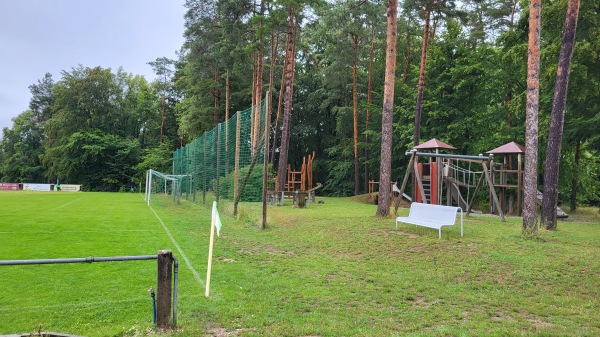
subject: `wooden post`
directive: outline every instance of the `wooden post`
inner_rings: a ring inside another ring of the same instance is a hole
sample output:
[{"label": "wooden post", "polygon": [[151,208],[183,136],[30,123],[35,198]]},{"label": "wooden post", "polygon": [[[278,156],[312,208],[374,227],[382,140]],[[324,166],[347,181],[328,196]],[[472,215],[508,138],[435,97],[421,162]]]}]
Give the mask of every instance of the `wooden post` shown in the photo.
[{"label": "wooden post", "polygon": [[202,136],[203,148],[203,201],[202,199],[203,204],[204,204],[206,200],[207,180],[207,176],[206,178],[207,173],[206,164],[207,160],[206,159],[207,154],[206,147],[206,133]]},{"label": "wooden post", "polygon": [[493,182],[490,176],[490,172],[487,167],[487,166],[484,160],[482,163],[483,167],[483,173],[485,176],[490,187],[490,191],[492,195],[492,199],[501,219],[501,221],[505,222],[505,218],[504,213],[501,207],[496,193],[495,190]]},{"label": "wooden post", "polygon": [[518,161],[517,176],[518,174],[517,181],[517,213],[520,217],[522,214],[522,158],[521,154],[518,154]]},{"label": "wooden post", "polygon": [[228,128],[229,122],[229,116],[230,94],[229,73],[229,69],[226,74],[226,96],[225,119],[224,125],[225,129],[225,149],[224,147],[225,155],[225,165],[224,170],[226,176],[229,172],[229,150],[228,146],[229,136],[229,132]]},{"label": "wooden post", "polygon": [[169,328],[169,321],[171,309],[171,296],[172,292],[171,288],[172,280],[172,250],[163,250],[158,251],[157,278],[157,321],[158,328]]},{"label": "wooden post", "polygon": [[216,200],[218,203],[220,199],[220,165],[221,135],[221,127],[222,123],[218,123],[216,130],[217,131],[216,152],[216,159],[217,157],[216,164],[216,188],[215,192]]},{"label": "wooden post", "polygon": [[418,164],[415,160],[414,165],[414,175],[417,181],[418,186],[421,196],[421,202],[425,204],[427,204],[427,197],[426,197],[424,189],[423,184],[418,168]]},{"label": "wooden post", "polygon": [[236,115],[237,116],[236,121],[236,146],[235,150],[234,169],[234,200],[238,200],[239,196],[239,177],[240,155],[240,145],[241,123],[241,112],[238,111]]},{"label": "wooden post", "polygon": [[193,202],[195,202],[196,201],[197,185],[196,181],[197,177],[197,160],[198,146],[197,141],[192,142],[194,148],[193,153],[193,173],[192,178],[193,198]]},{"label": "wooden post", "polygon": [[489,204],[489,214],[493,214],[494,207],[493,202],[492,191],[495,187],[496,176],[495,175],[495,167],[494,158],[493,154],[490,154],[489,159],[490,157],[489,164],[489,173],[492,178],[492,185],[488,185],[490,189],[488,194]]},{"label": "wooden post", "polygon": [[[483,183],[483,182],[485,178],[483,173],[481,177],[479,180],[472,197],[470,201],[468,199],[467,202],[467,207],[466,214],[469,215],[473,206],[479,191]],[[493,189],[493,186],[490,186],[490,189]],[[491,191],[490,194],[491,196]]]},{"label": "wooden post", "polygon": [[406,187],[411,170],[411,166],[412,168],[415,161],[416,153],[417,151],[413,149],[412,151],[411,149],[411,155],[403,181],[400,190],[399,195],[398,202],[395,206],[395,214],[397,214],[397,210],[400,204],[400,202],[403,196],[404,191]]},{"label": "wooden post", "polygon": [[267,208],[268,176],[269,152],[270,131],[271,117],[271,110],[270,91],[268,91],[266,96],[265,121],[265,131],[264,129],[265,137],[263,169],[263,186],[262,215],[262,223],[261,228],[265,229],[267,225]]}]

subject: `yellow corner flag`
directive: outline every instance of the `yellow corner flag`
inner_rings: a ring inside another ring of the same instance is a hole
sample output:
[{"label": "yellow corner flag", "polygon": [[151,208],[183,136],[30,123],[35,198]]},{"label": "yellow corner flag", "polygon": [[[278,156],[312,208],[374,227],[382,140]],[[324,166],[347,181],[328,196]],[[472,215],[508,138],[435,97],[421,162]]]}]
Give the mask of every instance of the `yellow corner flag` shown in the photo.
[{"label": "yellow corner flag", "polygon": [[220,236],[220,230],[222,226],[217,208],[217,202],[215,201],[213,202],[212,215],[212,221],[215,227],[217,232],[217,236]]}]

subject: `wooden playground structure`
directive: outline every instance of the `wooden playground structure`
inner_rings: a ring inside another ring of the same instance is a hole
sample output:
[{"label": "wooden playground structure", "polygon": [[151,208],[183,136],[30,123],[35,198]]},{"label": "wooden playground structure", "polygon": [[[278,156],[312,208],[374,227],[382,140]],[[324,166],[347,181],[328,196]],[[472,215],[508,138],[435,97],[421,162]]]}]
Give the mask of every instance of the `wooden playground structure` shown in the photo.
[{"label": "wooden playground structure", "polygon": [[[523,156],[526,148],[514,142],[510,142],[487,152],[489,155],[493,156],[490,164],[490,168],[494,189],[498,188],[499,194],[499,200],[501,208],[506,210],[510,213],[515,213],[522,216],[523,200],[523,177],[524,167]],[[556,210],[558,218],[567,218],[569,215],[558,206]],[[541,205],[543,196],[542,192],[537,190],[537,203]],[[496,159],[498,156],[502,156],[501,160]],[[513,207],[516,201],[516,208]]]},{"label": "wooden playground structure", "polygon": [[[300,170],[298,171],[292,169],[290,164],[288,164],[286,185],[285,188],[286,191],[294,191],[298,190],[302,191],[306,191],[313,188],[313,177],[312,168],[315,155],[314,151],[307,156],[303,157],[303,162]],[[276,190],[280,190],[277,187]]]},{"label": "wooden playground structure", "polygon": [[296,204],[301,208],[305,206],[307,200],[310,205],[310,202],[315,200],[315,191],[323,186],[320,182],[315,185],[317,186],[313,186],[313,163],[315,156],[315,151],[307,156],[303,157],[302,165],[300,170],[295,170],[288,164],[286,184],[282,189],[277,186],[277,177],[275,177],[275,190],[267,193],[269,201],[272,205],[280,202],[283,206],[285,198],[291,198],[294,204]]},{"label": "wooden playground structure", "polygon": [[[488,156],[479,155],[475,156],[438,153],[442,150],[454,150],[454,147],[434,138],[416,147],[406,154],[411,156],[399,193],[400,196],[406,196],[404,193],[410,174],[413,178],[412,201],[423,203],[437,204],[456,205],[462,208],[467,214],[471,213],[480,190],[486,185],[489,190],[489,212],[498,214],[504,222],[507,208],[509,212],[521,215],[522,211],[523,189],[523,164],[522,155],[524,151],[523,147],[513,142],[509,143],[487,152]],[[557,207],[557,217],[567,217],[568,215]],[[503,161],[495,161],[496,154],[504,156]],[[511,208],[516,194],[516,212]],[[399,197],[395,203],[395,212],[399,206]],[[510,156],[517,155],[516,165]],[[538,191],[538,203],[541,203],[541,192]],[[435,150],[435,152],[419,152],[419,150]],[[420,158],[427,159],[420,162]],[[481,169],[474,171],[474,167]]]}]

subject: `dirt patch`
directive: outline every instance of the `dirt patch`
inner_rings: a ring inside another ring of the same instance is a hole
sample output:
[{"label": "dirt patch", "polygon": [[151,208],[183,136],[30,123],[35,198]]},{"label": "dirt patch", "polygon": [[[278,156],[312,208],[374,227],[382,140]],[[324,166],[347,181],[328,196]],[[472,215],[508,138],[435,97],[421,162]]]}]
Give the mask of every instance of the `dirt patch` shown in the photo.
[{"label": "dirt patch", "polygon": [[552,323],[546,321],[540,317],[536,316],[529,314],[531,315],[527,315],[525,319],[532,324],[534,328],[538,331],[546,329],[552,327]]},{"label": "dirt patch", "polygon": [[441,299],[435,299],[431,301],[426,301],[424,296],[420,295],[419,296],[407,300],[412,303],[414,307],[427,308],[441,301],[439,300]]},{"label": "dirt patch", "polygon": [[238,250],[238,253],[243,254],[255,255],[259,254],[278,255],[284,255],[297,256],[297,253],[293,250],[284,251],[270,246],[256,246],[246,249],[242,249]]},{"label": "dirt patch", "polygon": [[407,236],[409,238],[414,239],[419,237],[419,235],[414,233],[410,233],[401,231],[399,231],[395,232],[396,235],[400,235]]},{"label": "dirt patch", "polygon": [[490,314],[490,319],[494,321],[505,322],[515,322],[515,319],[512,317],[502,312],[497,312],[491,315]]},{"label": "dirt patch", "polygon": [[209,334],[205,337],[211,336],[209,337],[227,337],[238,336],[240,332],[244,331],[255,330],[254,328],[250,329],[243,329],[241,328],[229,331],[228,332],[225,328],[219,327],[210,327],[208,328],[207,329]]}]

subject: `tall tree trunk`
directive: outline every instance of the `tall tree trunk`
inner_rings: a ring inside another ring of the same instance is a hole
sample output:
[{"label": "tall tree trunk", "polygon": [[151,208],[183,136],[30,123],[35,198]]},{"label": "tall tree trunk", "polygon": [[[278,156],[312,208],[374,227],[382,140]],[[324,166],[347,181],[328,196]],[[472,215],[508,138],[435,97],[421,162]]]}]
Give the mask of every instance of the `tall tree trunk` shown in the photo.
[{"label": "tall tree trunk", "polygon": [[549,131],[545,164],[543,198],[541,212],[541,225],[546,227],[549,231],[557,228],[556,210],[558,199],[558,187],[561,147],[566,103],[572,56],[575,40],[577,22],[580,3],[580,0],[570,0],[565,21],[557,71],[550,125]]},{"label": "tall tree trunk", "polygon": [[570,210],[575,211],[577,207],[577,200],[578,178],[579,166],[581,154],[581,143],[578,139],[576,142],[576,146],[573,171],[571,186],[571,191]]},{"label": "tall tree trunk", "polygon": [[511,29],[514,25],[514,20],[516,12],[517,6],[519,2],[518,0],[513,0],[513,2],[511,7],[510,24]]},{"label": "tall tree trunk", "polygon": [[432,29],[430,29],[430,34],[428,44],[429,42],[429,47],[432,47],[435,41],[435,37],[438,23],[439,18],[439,14],[437,17],[436,15],[433,21]]},{"label": "tall tree trunk", "polygon": [[512,114],[511,109],[513,93],[512,90],[512,84],[509,84],[508,91],[506,97],[507,117],[507,126],[510,130],[512,127]]},{"label": "tall tree trunk", "polygon": [[[264,40],[261,32],[259,36],[258,42],[257,53],[257,59],[255,95],[255,100],[256,108],[254,117],[255,131],[255,137],[253,147],[253,154],[258,156],[259,150],[259,136],[262,131],[260,126],[261,112],[262,93],[263,79],[263,50]],[[259,30],[263,31],[262,30],[263,25],[264,1],[261,0],[260,5],[260,15]]]},{"label": "tall tree trunk", "polygon": [[255,121],[255,117],[257,113],[256,92],[256,85],[257,81],[256,77],[256,54],[254,53],[252,57],[253,61],[252,70],[252,79],[251,98],[252,102],[251,103],[251,121],[250,146],[251,156],[254,156],[255,146],[257,136],[256,131],[258,127]]},{"label": "tall tree trunk", "polygon": [[[279,133],[281,126],[281,113],[283,105],[283,98],[285,90],[285,77],[287,65],[287,59],[288,58],[284,57],[284,61],[282,71],[280,90],[278,100],[278,105],[275,125],[274,130],[275,130],[273,142],[271,152],[271,164],[274,165],[275,154],[279,138]],[[281,143],[279,140],[279,144]]]},{"label": "tall tree trunk", "polygon": [[367,104],[365,124],[365,139],[364,170],[364,191],[367,192],[368,191],[369,171],[368,167],[369,153],[369,136],[368,136],[370,117],[370,108],[372,101],[372,91],[373,75],[374,53],[375,48],[374,33],[371,36],[371,47],[370,51],[369,72],[368,77],[367,100]]},{"label": "tall tree trunk", "polygon": [[403,86],[406,82],[408,73],[408,70],[412,56],[411,47],[410,30],[407,29],[407,37],[406,35],[407,40],[406,45],[407,49],[405,59],[403,70],[402,82]]},{"label": "tall tree trunk", "polygon": [[528,52],[526,112],[525,153],[524,185],[523,216],[523,235],[529,236],[537,234],[537,214],[536,210],[537,196],[537,177],[538,155],[538,119],[539,97],[540,55],[541,5],[541,0],[530,0],[530,6]]},{"label": "tall tree trunk", "polygon": [[354,55],[353,66],[353,120],[354,160],[354,195],[358,195],[360,192],[360,168],[358,146],[358,99],[357,74],[358,52],[358,48],[359,40],[357,35],[353,34],[352,33]]},{"label": "tall tree trunk", "polygon": [[214,101],[214,105],[213,122],[213,126],[217,126],[219,119],[218,113],[219,105],[219,67],[217,62],[215,69],[215,82]]},{"label": "tall tree trunk", "polygon": [[286,52],[287,66],[286,64],[285,73],[286,80],[285,87],[284,109],[283,120],[283,125],[280,154],[278,166],[278,186],[280,190],[284,190],[287,177],[287,172],[288,156],[290,132],[292,108],[292,102],[294,70],[294,59],[295,55],[294,40],[295,15],[293,7],[290,7],[289,18],[289,27],[287,35]]},{"label": "tall tree trunk", "polygon": [[378,203],[378,207],[376,215],[381,217],[388,216],[391,202],[391,192],[390,188],[391,182],[391,164],[392,142],[392,132],[395,76],[396,64],[397,20],[397,0],[388,0],[387,11],[386,67],[385,73],[383,106],[382,117],[382,128],[380,174],[380,183]]},{"label": "tall tree trunk", "polygon": [[161,101],[161,119],[160,138],[160,144],[164,143],[163,142],[163,133],[165,121],[165,99],[164,94]]},{"label": "tall tree trunk", "polygon": [[418,87],[416,106],[414,126],[413,143],[414,147],[415,146],[419,145],[420,137],[420,130],[422,107],[423,96],[424,86],[426,67],[426,62],[428,46],[429,31],[430,19],[430,10],[426,9],[425,25],[424,29],[422,49]]},{"label": "tall tree trunk", "polygon": [[226,91],[225,98],[226,103],[225,108],[225,144],[225,154],[226,158],[225,163],[225,170],[226,174],[229,173],[229,150],[228,146],[229,132],[228,125],[227,121],[229,120],[230,110],[229,112],[230,106],[230,74],[228,69],[226,72],[226,78],[225,87]]},{"label": "tall tree trunk", "polygon": [[[277,52],[278,46],[278,39],[273,30],[271,33],[271,53],[269,75],[269,83],[268,88],[269,91],[268,104],[269,109],[268,113],[270,117],[272,113],[272,103],[274,83],[274,69],[276,61]],[[271,150],[271,154],[268,164],[273,164],[273,158],[271,158],[274,154]],[[271,130],[269,130],[269,134],[265,137],[270,137]],[[265,153],[271,149],[265,148]],[[273,137],[273,143],[275,143],[275,137]]]},{"label": "tall tree trunk", "polygon": [[261,37],[259,44],[257,55],[256,85],[256,107],[255,122],[256,128],[255,130],[256,134],[254,146],[254,152],[256,156],[259,152],[259,136],[262,131],[260,126],[261,110],[262,95],[263,79],[263,41]]}]

